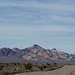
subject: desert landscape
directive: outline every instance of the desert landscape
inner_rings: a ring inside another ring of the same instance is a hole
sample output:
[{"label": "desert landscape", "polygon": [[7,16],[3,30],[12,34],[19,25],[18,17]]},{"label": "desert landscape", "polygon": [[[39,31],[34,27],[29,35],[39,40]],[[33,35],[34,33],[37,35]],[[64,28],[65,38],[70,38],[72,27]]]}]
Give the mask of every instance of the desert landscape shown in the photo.
[{"label": "desert landscape", "polygon": [[75,75],[75,0],[0,0],[0,75]]},{"label": "desert landscape", "polygon": [[27,73],[15,74],[16,75],[75,75],[75,66],[73,65],[65,65],[65,66],[59,69],[54,70],[50,71],[43,72],[39,71],[41,72],[33,72]]}]

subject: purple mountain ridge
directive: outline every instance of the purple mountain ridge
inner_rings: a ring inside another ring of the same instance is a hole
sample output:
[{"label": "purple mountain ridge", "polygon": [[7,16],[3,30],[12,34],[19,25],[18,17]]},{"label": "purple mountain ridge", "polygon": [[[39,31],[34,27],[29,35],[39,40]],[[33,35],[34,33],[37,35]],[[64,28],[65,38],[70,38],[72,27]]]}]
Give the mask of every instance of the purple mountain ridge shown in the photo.
[{"label": "purple mountain ridge", "polygon": [[23,60],[23,62],[27,61],[34,62],[45,62],[43,63],[47,62],[45,63],[50,62],[48,63],[52,62],[51,63],[55,62],[60,63],[73,63],[71,64],[75,63],[75,53],[70,54],[56,50],[56,48],[50,49],[52,50],[48,49],[45,49],[38,45],[34,44],[34,45],[28,48],[23,49],[15,48],[12,49],[8,48],[1,48],[0,51],[0,62],[8,62],[6,61],[11,62],[9,61],[14,62],[22,62]]}]

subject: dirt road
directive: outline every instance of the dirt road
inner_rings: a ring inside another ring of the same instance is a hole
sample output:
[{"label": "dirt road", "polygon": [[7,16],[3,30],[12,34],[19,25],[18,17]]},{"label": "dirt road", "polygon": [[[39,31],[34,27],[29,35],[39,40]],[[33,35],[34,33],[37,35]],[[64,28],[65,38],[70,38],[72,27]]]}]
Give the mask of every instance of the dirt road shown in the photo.
[{"label": "dirt road", "polygon": [[75,75],[74,72],[75,74],[75,66],[71,65],[65,65],[65,66],[59,69],[53,70],[54,71],[41,72],[33,72],[27,73],[15,74],[16,75],[71,75],[69,74],[74,75]]}]

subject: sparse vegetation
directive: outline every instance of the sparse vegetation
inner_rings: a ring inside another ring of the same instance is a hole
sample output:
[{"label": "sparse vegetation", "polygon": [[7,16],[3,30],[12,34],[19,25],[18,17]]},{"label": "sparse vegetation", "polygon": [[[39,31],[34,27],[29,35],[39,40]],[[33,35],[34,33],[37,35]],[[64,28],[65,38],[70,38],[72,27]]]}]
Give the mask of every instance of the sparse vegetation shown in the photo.
[{"label": "sparse vegetation", "polygon": [[[15,73],[27,72],[38,71],[48,71],[56,69],[61,67],[64,66],[59,64],[53,63],[55,64],[46,63],[48,64],[36,63],[0,63],[0,75],[2,75],[2,73],[5,75],[6,74],[9,75],[10,72],[11,74],[11,75]],[[7,74],[7,73],[8,73],[8,74]]]}]

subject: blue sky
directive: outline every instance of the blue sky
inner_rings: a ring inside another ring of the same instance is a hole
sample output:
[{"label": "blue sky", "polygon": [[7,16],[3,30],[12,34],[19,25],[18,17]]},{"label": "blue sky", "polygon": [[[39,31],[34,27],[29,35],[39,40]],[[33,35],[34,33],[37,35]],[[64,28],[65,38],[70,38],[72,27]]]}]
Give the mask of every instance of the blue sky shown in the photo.
[{"label": "blue sky", "polygon": [[37,44],[47,49],[49,49],[56,48],[56,49],[64,52],[71,53],[75,52],[75,1],[73,0],[0,0],[0,48],[5,47],[13,48],[16,47],[20,48],[20,49],[28,47],[34,45],[32,44]]}]

